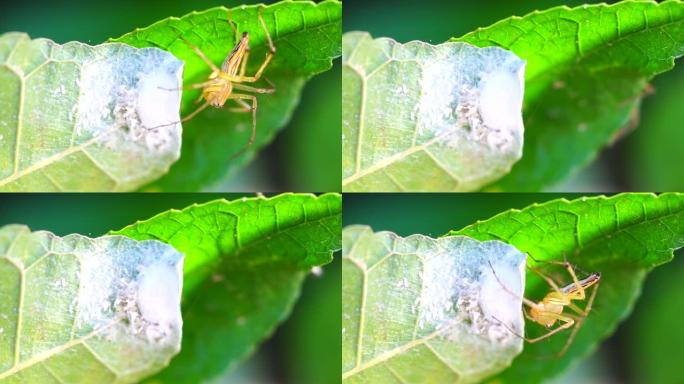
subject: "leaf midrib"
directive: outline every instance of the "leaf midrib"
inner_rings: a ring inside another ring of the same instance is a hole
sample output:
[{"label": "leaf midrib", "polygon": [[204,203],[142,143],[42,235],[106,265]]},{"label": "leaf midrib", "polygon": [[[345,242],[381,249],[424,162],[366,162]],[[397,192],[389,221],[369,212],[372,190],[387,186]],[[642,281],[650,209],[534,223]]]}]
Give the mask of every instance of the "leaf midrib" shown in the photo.
[{"label": "leaf midrib", "polygon": [[[33,261],[28,267],[18,264],[14,258],[8,257],[11,253],[21,236],[16,236],[0,259],[6,260],[16,267],[20,274],[20,284],[18,306],[16,334],[13,366],[5,372],[0,372],[0,380],[10,376],[34,365],[50,358],[76,345],[82,345],[99,361],[108,369],[118,377],[118,373],[99,358],[99,356],[84,342],[96,335],[121,321],[122,320],[115,320],[85,335],[78,338],[73,338],[73,328],[76,323],[76,317],[72,321],[72,326],[71,339],[66,343],[34,356],[23,362],[19,362],[21,348],[21,333],[23,321],[24,307],[23,303],[25,294],[25,289],[26,273],[41,260],[49,255],[62,254],[58,252],[53,252],[50,244],[50,249],[43,255],[39,258]],[[79,295],[81,287],[79,283]]]},{"label": "leaf midrib", "polygon": [[99,333],[122,321],[120,320],[115,320],[85,335],[75,339],[70,340],[64,344],[46,351],[31,358],[23,362],[16,364],[11,368],[4,372],[0,372],[0,380],[4,379],[25,369],[29,368],[58,354],[65,351],[74,346],[78,345],[82,345],[99,361],[109,370],[113,373],[118,376],[117,372],[110,367],[95,354],[85,342],[90,339],[98,335]]},{"label": "leaf midrib", "polygon": [[[407,343],[390,350],[364,363],[360,363],[362,351],[362,339],[365,333],[364,328],[366,313],[366,303],[368,280],[370,270],[391,257],[404,254],[391,250],[389,254],[376,262],[370,267],[366,267],[364,263],[351,256],[355,248],[359,241],[358,240],[352,245],[352,250],[344,258],[354,264],[363,273],[363,280],[361,308],[359,312],[359,331],[356,354],[356,366],[342,375],[343,380],[372,367],[382,363],[418,345],[423,345],[427,348],[447,367],[458,375],[460,373],[455,369],[436,352],[427,342],[458,324],[460,320],[454,319],[444,326],[425,336],[419,338],[415,338]],[[424,284],[421,284],[421,295],[425,288]],[[416,332],[415,325],[413,335],[415,337]],[[419,259],[423,260],[423,258],[419,256]]]},{"label": "leaf midrib", "polygon": [[[22,124],[23,120],[22,115],[24,103],[24,90],[26,86],[25,80],[40,68],[52,62],[62,62],[73,63],[81,67],[83,66],[74,60],[57,60],[50,57],[54,48],[54,43],[49,39],[50,54],[38,65],[29,72],[25,74],[17,72],[13,67],[8,64],[9,60],[15,52],[20,43],[32,43],[32,40],[18,41],[8,54],[4,62],[0,65],[8,68],[20,79],[20,85],[19,108],[17,114],[17,119],[14,162],[13,173],[4,179],[0,180],[0,188],[30,174],[61,160],[69,155],[79,152],[83,153],[92,161],[94,165],[115,183],[115,188],[120,182],[106,170],[99,165],[85,149],[96,142],[101,137],[111,132],[115,128],[110,128],[101,132],[92,139],[73,147],[73,136],[77,130],[75,125],[72,130],[72,138],[70,147],[45,159],[39,161],[20,171],[18,171],[20,159]],[[46,175],[49,181],[54,184],[58,190],[63,190],[52,178]],[[100,60],[96,58],[93,62]],[[81,95],[79,91],[79,100]]]},{"label": "leaf midrib", "polygon": [[[420,145],[411,147],[411,148],[395,154],[384,159],[363,170],[359,171],[352,175],[344,179],[342,185],[345,186],[373,173],[379,171],[404,158],[420,151],[424,151],[428,153],[427,149],[443,138],[455,132],[446,132],[440,135],[439,135]],[[459,181],[446,169],[444,169],[441,163],[435,161],[436,165],[446,172],[451,177],[456,181]],[[431,155],[430,157],[434,159]]]},{"label": "leaf midrib", "polygon": [[[388,351],[366,362],[356,366],[342,375],[342,379],[344,380],[367,369],[382,363],[416,346],[423,344],[434,353],[434,352],[427,342],[456,325],[458,322],[454,320],[454,321],[426,336],[415,339],[405,344]],[[451,366],[445,363],[445,365],[457,373]]]},{"label": "leaf midrib", "polygon": [[99,169],[113,181],[118,185],[118,181],[104,169],[100,168],[98,164],[94,162],[92,158],[85,150],[87,148],[98,141],[102,136],[107,134],[114,129],[112,127],[108,130],[101,132],[100,136],[97,136],[79,145],[70,147],[54,155],[35,163],[19,172],[16,172],[4,179],[0,181],[0,187],[2,187],[34,172],[36,172],[43,168],[48,166],[74,153],[81,152],[85,154]]}]

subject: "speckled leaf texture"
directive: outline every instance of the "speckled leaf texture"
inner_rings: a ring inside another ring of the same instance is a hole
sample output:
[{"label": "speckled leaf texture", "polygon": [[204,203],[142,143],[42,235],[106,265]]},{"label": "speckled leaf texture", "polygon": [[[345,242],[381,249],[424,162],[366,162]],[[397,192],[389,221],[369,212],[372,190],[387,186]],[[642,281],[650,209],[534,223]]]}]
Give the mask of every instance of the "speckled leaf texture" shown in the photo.
[{"label": "speckled leaf texture", "polygon": [[[568,261],[577,266],[580,276],[590,272],[601,272],[601,280],[592,311],[577,334],[567,353],[560,358],[556,356],[567,340],[569,331],[558,334],[540,343],[526,344],[523,353],[516,358],[511,367],[493,378],[492,383],[538,383],[560,374],[574,362],[594,351],[599,343],[611,334],[622,320],[628,316],[640,293],[642,283],[651,269],[672,260],[673,251],[684,246],[684,194],[670,193],[660,195],[631,193],[610,196],[587,197],[569,201],[562,199],[529,206],[521,210],[511,210],[448,234],[469,236],[479,240],[497,239],[508,243],[542,262],[538,263],[529,262],[567,283],[571,281],[567,274],[542,260]],[[528,272],[525,297],[538,301],[552,289],[534,273]],[[545,332],[542,326],[528,322],[525,333],[537,335]]]},{"label": "speckled leaf texture", "polygon": [[523,17],[512,17],[452,40],[466,42],[480,46],[498,46],[511,50],[527,62],[524,109],[525,131],[525,145],[522,159],[516,163],[509,174],[488,188],[493,190],[534,191],[555,185],[592,160],[602,148],[637,124],[638,108],[649,80],[654,76],[672,68],[675,59],[684,53],[684,3],[677,1],[624,1],[614,4],[585,5],[573,9],[564,6],[534,12]]},{"label": "speckled leaf texture", "polygon": [[245,198],[233,201],[220,200],[188,207],[180,211],[172,210],[114,232],[137,239],[158,239],[171,245],[186,255],[184,279],[183,310],[184,330],[181,352],[164,371],[152,378],[151,382],[173,383],[182,382],[202,382],[223,373],[254,351],[257,345],[271,334],[276,326],[288,316],[298,296],[302,282],[310,268],[330,263],[333,252],[341,248],[341,222],[342,200],[340,194],[326,194],[318,196],[307,194],[284,194],[271,198]]},{"label": "speckled leaf texture", "polygon": [[436,45],[415,41],[402,44],[388,38],[372,38],[369,33],[353,31],[343,35],[343,112],[342,116],[343,190],[351,192],[473,191],[505,175],[522,154],[523,142],[523,126],[521,112],[525,63],[509,51],[497,47],[479,48],[465,43],[447,43]]},{"label": "speckled leaf texture", "polygon": [[[508,367],[512,359],[522,351],[523,340],[509,332],[506,327],[522,332],[524,323],[520,298],[524,285],[526,256],[514,247],[500,241],[479,241],[461,235],[435,239],[419,234],[404,238],[390,232],[375,232],[365,225],[350,225],[343,229],[342,340],[342,376],[344,384],[361,383],[476,383]],[[495,268],[517,293],[519,299],[499,300],[506,293],[492,273]]]},{"label": "speckled leaf texture", "polygon": [[76,42],[59,45],[47,39],[31,40],[27,34],[10,32],[0,36],[0,191],[131,191],[160,177],[180,155],[181,124],[172,124],[152,130],[147,128],[164,123],[178,121],[179,92],[162,92],[158,86],[179,87],[183,63],[168,53],[156,48],[137,49],[121,44],[106,44],[91,46]]},{"label": "speckled leaf texture", "polygon": [[[230,158],[248,143],[252,125],[250,113],[236,113],[221,109],[209,108],[184,124],[181,158],[166,176],[150,186],[151,189],[171,191],[191,191],[216,182],[231,172],[242,167],[255,157],[258,150],[272,141],[275,135],[289,120],[299,101],[301,91],[309,77],[332,68],[332,60],[341,54],[341,33],[342,5],[340,1],[330,0],[318,3],[288,0],[269,5],[240,6],[230,9],[219,7],[200,12],[194,12],[180,18],[172,17],[111,40],[139,47],[159,47],[172,53],[185,62],[183,81],[185,86],[206,81],[212,70],[178,37],[183,38],[203,51],[211,61],[220,65],[235,45],[235,34],[227,20],[234,22],[239,32],[249,32],[251,50],[247,74],[254,74],[264,58],[268,47],[264,31],[258,19],[260,12],[277,51],[264,73],[264,78],[253,86],[270,87],[267,79],[276,87],[276,93],[258,95],[257,131],[256,140],[249,150],[237,158]],[[182,115],[186,116],[198,107],[194,102],[201,93],[197,90],[183,91]]]},{"label": "speckled leaf texture", "polygon": [[[179,350],[181,334],[180,313],[180,284],[183,256],[167,244],[156,241],[139,242],[122,236],[106,236],[93,239],[78,235],[59,237],[46,231],[31,232],[28,227],[21,225],[8,225],[0,228],[0,352],[0,384],[19,383],[133,383],[162,369]],[[161,268],[168,268],[175,285],[160,286],[155,289],[175,291],[175,303],[170,301],[168,311],[175,319],[169,328],[161,328],[146,316],[140,301],[140,282],[146,269],[158,261]]]}]

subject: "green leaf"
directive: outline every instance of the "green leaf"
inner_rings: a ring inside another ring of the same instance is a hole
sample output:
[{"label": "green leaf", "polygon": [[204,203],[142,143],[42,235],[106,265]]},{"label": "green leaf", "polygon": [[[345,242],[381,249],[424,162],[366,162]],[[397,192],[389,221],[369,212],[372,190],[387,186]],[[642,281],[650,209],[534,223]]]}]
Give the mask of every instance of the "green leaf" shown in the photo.
[{"label": "green leaf", "polygon": [[620,135],[634,119],[647,83],[652,77],[673,67],[675,58],[684,54],[684,3],[677,1],[666,1],[658,4],[650,1],[624,1],[613,5],[586,5],[575,8],[558,7],[520,17],[512,17],[452,40],[466,42],[480,46],[499,46],[510,50],[527,61],[524,110],[525,122],[525,148],[522,159],[515,165],[509,174],[490,188],[495,189],[523,191],[539,190],[559,182],[594,158],[599,150]]},{"label": "green leaf", "polygon": [[[231,155],[236,153],[247,144],[252,126],[250,113],[237,113],[209,108],[184,124],[183,144],[180,161],[175,164],[170,173],[150,187],[167,190],[195,190],[221,178],[226,174],[248,163],[260,148],[269,143],[279,129],[285,125],[298,103],[301,90],[308,78],[331,68],[332,59],[340,55],[341,17],[341,2],[330,0],[316,4],[306,1],[284,1],[267,6],[241,6],[230,9],[219,7],[200,12],[194,12],[179,18],[172,17],[112,40],[140,47],[156,46],[169,51],[185,62],[184,85],[199,83],[207,80],[211,70],[179,37],[200,48],[210,60],[218,65],[226,58],[235,44],[235,35],[227,20],[232,20],[240,32],[249,32],[251,50],[247,74],[253,74],[264,59],[268,47],[263,29],[257,18],[260,11],[277,51],[273,59],[263,75],[276,86],[275,94],[258,95],[257,132],[256,140],[249,150],[237,158],[231,160]],[[185,117],[198,107],[193,103],[201,93],[198,89],[183,92],[182,113]],[[268,83],[263,79],[256,86],[269,87]]]},{"label": "green leaf", "polygon": [[512,290],[521,296],[524,285],[525,255],[513,247],[500,241],[481,242],[464,236],[454,236],[435,239],[419,234],[403,238],[389,232],[374,233],[369,226],[347,226],[343,232],[342,378],[345,383],[430,383],[477,382],[498,372],[510,365],[512,359],[521,352],[523,341],[505,328],[515,329],[521,334],[524,323],[520,299],[501,300],[507,293],[491,272],[493,267]]},{"label": "green leaf", "polygon": [[182,255],[170,246],[157,241],[137,241],[121,236],[108,236],[92,239],[79,235],[71,235],[61,238],[44,231],[32,232],[24,225],[9,225],[0,228],[0,340],[0,382],[7,383],[108,383],[134,382],[161,370],[180,349],[181,327],[180,307]]},{"label": "green leaf", "polygon": [[0,191],[121,191],[134,190],[164,174],[180,154],[180,124],[173,124],[151,130],[146,128],[178,120],[179,93],[162,91],[158,87],[179,87],[182,62],[160,49],[135,49],[122,44],[104,44],[95,47],[76,42],[59,45],[47,39],[30,40],[28,35],[21,33],[0,34],[0,146]]},{"label": "green leaf", "polygon": [[[568,330],[543,342],[525,345],[525,349],[509,369],[496,377],[496,381],[501,383],[540,382],[560,373],[576,360],[593,352],[599,342],[611,334],[622,320],[628,316],[639,294],[643,280],[650,269],[671,260],[674,250],[684,246],[684,194],[664,194],[660,195],[628,193],[609,197],[582,198],[570,201],[563,199],[533,205],[521,210],[511,210],[457,231],[452,231],[448,235],[465,235],[482,241],[495,239],[509,243],[534,258],[542,261],[538,266],[550,268],[542,260],[566,260],[588,272],[601,272],[601,278],[594,304],[595,310],[590,313],[564,356],[555,358],[567,340]],[[552,289],[534,273],[528,272],[525,297],[538,301]],[[527,322],[526,333],[536,335],[544,332],[544,328],[535,323]],[[566,272],[562,277],[566,284],[571,281]],[[541,365],[539,358],[545,359]]]},{"label": "green leaf", "polygon": [[325,194],[318,197],[306,194],[285,194],[270,198],[245,198],[233,201],[218,200],[204,204],[191,206],[181,211],[172,210],[112,233],[139,239],[158,239],[171,245],[186,255],[184,276],[183,317],[185,323],[181,352],[167,369],[154,378],[154,382],[198,382],[217,375],[244,358],[287,317],[298,295],[303,278],[311,267],[326,264],[332,260],[332,252],[340,247],[341,219],[341,196],[337,194]]},{"label": "green leaf", "polygon": [[523,131],[521,114],[524,62],[508,51],[496,48],[479,48],[460,43],[446,43],[435,46],[417,41],[401,44],[386,38],[374,39],[366,32],[348,32],[343,37],[343,191],[461,191],[476,190],[506,174],[521,155]]}]

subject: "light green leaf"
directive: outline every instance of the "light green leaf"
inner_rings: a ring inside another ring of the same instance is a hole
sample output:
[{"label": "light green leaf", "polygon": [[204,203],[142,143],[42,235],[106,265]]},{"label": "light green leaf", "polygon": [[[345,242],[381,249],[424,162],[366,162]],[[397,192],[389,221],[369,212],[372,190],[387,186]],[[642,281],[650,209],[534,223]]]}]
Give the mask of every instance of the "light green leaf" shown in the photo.
[{"label": "light green leaf", "polygon": [[[523,352],[506,371],[495,377],[497,383],[541,382],[562,372],[575,361],[591,353],[601,341],[610,335],[621,321],[629,314],[639,294],[643,280],[649,270],[672,259],[674,250],[684,246],[684,194],[634,194],[626,193],[607,198],[602,196],[569,201],[562,199],[531,206],[521,210],[511,210],[447,235],[465,235],[481,241],[496,239],[509,243],[537,260],[567,260],[580,268],[580,278],[584,277],[581,271],[602,273],[594,305],[595,310],[590,313],[564,356],[556,358],[566,342],[569,330],[551,337],[544,342],[526,345]],[[536,301],[551,291],[551,287],[531,271],[527,277],[525,296]],[[537,335],[547,332],[545,328],[528,321],[526,335]],[[552,269],[568,285],[571,280],[567,273]],[[549,265],[542,262],[537,265],[549,273]],[[539,358],[545,359],[541,365]]]},{"label": "light green leaf", "polygon": [[340,247],[341,221],[341,197],[338,193],[317,196],[306,194],[284,194],[271,198],[245,198],[233,201],[218,200],[204,204],[191,206],[181,211],[172,210],[111,233],[124,235],[137,239],[157,239],[172,245],[186,255],[184,278],[183,315],[185,326],[181,353],[175,358],[169,367],[154,378],[154,382],[199,382],[216,376],[243,359],[287,317],[298,295],[303,278],[312,267],[326,264],[332,260],[332,252]]},{"label": "light green leaf", "polygon": [[179,86],[182,62],[160,49],[135,49],[122,44],[105,44],[93,47],[76,42],[59,45],[47,39],[30,40],[24,33],[7,33],[0,36],[0,173],[0,191],[125,191],[135,189],[163,175],[179,156],[181,127],[177,124],[157,126],[178,120],[179,92],[160,91],[159,87],[175,88]]},{"label": "light green leaf", "polygon": [[[520,298],[524,285],[526,256],[512,246],[499,241],[482,242],[463,236],[444,237],[436,240],[419,234],[403,238],[389,232],[374,233],[369,226],[347,226],[343,232],[343,272],[342,369],[344,383],[436,383],[477,382],[504,369],[522,349],[522,340],[509,331],[507,327],[521,333],[524,324]],[[509,290],[519,296],[512,299],[498,280],[505,281]]]},{"label": "light green leaf", "polygon": [[482,49],[463,43],[447,43],[435,46],[417,40],[403,45],[386,38],[374,39],[366,32],[349,32],[343,38],[343,191],[463,191],[474,190],[501,177],[521,156],[523,137],[521,110],[522,103],[524,62],[508,51],[496,48]]},{"label": "light green leaf", "polygon": [[486,28],[482,28],[452,41],[466,42],[480,46],[498,46],[512,51],[527,61],[524,111],[526,132],[523,158],[512,168],[511,173],[490,188],[519,191],[539,190],[559,182],[594,158],[599,150],[617,137],[630,124],[636,124],[635,117],[647,83],[652,77],[673,67],[675,58],[684,54],[684,3],[677,1],[666,1],[658,4],[652,1],[623,1],[612,5],[601,4],[580,6],[576,8],[558,7],[520,17],[512,17]]},{"label": "light green leaf", "polygon": [[71,235],[61,238],[49,232],[31,232],[27,226],[9,225],[0,229],[0,383],[127,383],[135,382],[162,369],[179,350],[182,324],[180,309],[182,254],[171,247],[158,241],[137,241],[121,236],[108,236],[92,239],[79,235]]},{"label": "light green leaf", "polygon": [[[211,61],[220,66],[235,44],[235,34],[227,20],[235,22],[238,32],[249,32],[251,50],[247,74],[254,74],[265,57],[268,47],[263,29],[257,17],[260,11],[277,51],[273,59],[263,75],[275,85],[275,94],[258,95],[257,132],[256,141],[246,153],[232,160],[230,156],[243,148],[248,141],[252,125],[250,113],[237,113],[209,108],[184,124],[183,146],[180,161],[174,165],[170,173],[150,187],[168,190],[195,190],[221,178],[227,173],[243,166],[253,158],[258,150],[271,141],[278,130],[285,125],[298,103],[301,90],[308,78],[331,68],[332,59],[340,55],[342,6],[339,1],[329,0],[317,4],[307,1],[284,1],[267,6],[241,6],[230,9],[219,7],[200,12],[194,12],[179,18],[170,18],[111,40],[139,47],[161,47],[185,61],[184,84],[188,85],[206,81],[212,70],[179,37],[183,38],[202,50]],[[182,115],[186,116],[198,107],[194,102],[201,93],[197,90],[183,92]],[[263,79],[255,86],[270,87]]]}]

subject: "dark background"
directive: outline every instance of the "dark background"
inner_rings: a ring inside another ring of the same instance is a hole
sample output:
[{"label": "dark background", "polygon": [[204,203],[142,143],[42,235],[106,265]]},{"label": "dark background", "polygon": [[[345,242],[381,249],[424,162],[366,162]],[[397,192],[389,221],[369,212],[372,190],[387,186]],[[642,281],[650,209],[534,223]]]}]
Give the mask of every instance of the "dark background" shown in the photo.
[{"label": "dark background", "polygon": [[[305,87],[300,104],[295,111],[292,120],[276,137],[274,142],[263,149],[251,165],[208,188],[214,191],[228,191],[232,190],[324,192],[340,190],[341,170],[341,68],[339,58],[332,69],[312,78]],[[180,17],[195,10],[199,11],[218,6],[233,7],[241,4],[260,3],[254,0],[202,1],[168,0],[164,1],[137,1],[133,0],[107,1],[72,0],[48,1],[44,0],[26,1],[1,1],[0,10],[0,34],[10,31],[27,32],[32,38],[45,37],[61,44],[74,40],[96,45],[104,42],[110,37],[118,37],[139,27],[145,27],[170,16]],[[260,2],[271,3],[275,1],[265,0]]]},{"label": "dark background", "polygon": [[[684,151],[680,150],[684,139],[684,67],[681,63],[674,70],[657,76],[652,82],[656,93],[645,98],[641,112],[641,121],[636,131],[601,152],[597,160],[559,185],[553,186],[548,191],[606,192],[611,191],[671,191],[684,190]],[[362,30],[370,32],[373,37],[390,37],[404,43],[414,39],[436,44],[444,42],[452,37],[459,37],[480,27],[485,27],[510,16],[523,16],[535,10],[542,10],[563,4],[573,7],[585,3],[599,3],[595,1],[565,1],[543,0],[510,1],[496,0],[458,1],[423,0],[417,1],[403,1],[385,0],[359,1],[344,1],[343,16],[343,31]]]},{"label": "dark background", "polygon": [[[598,351],[550,382],[557,384],[626,383],[673,384],[684,383],[684,373],[682,369],[682,347],[684,343],[684,333],[681,328],[684,323],[684,252],[679,250],[673,261],[657,268],[647,277],[642,296],[637,302],[633,312],[618,328],[614,335],[599,345]],[[458,230],[479,220],[484,220],[509,209],[521,209],[533,203],[540,203],[557,198],[575,199],[586,195],[567,193],[563,194],[549,193],[488,194],[344,194],[343,226],[354,224],[370,225],[374,231],[390,230],[404,237],[416,233],[439,237],[451,230]]]},{"label": "dark background", "polygon": [[[335,383],[341,375],[341,341],[340,337],[341,321],[341,263],[336,255],[336,261],[323,268],[324,272],[320,277],[310,275],[305,281],[301,296],[295,306],[291,315],[264,344],[259,347],[256,354],[238,366],[236,370],[211,383],[291,383],[304,384]],[[96,237],[145,219],[172,208],[182,209],[194,203],[200,203],[222,198],[231,200],[250,195],[238,194],[133,194],[0,194],[0,227],[7,224],[26,224],[33,230],[49,230],[60,236],[75,233]]]}]

